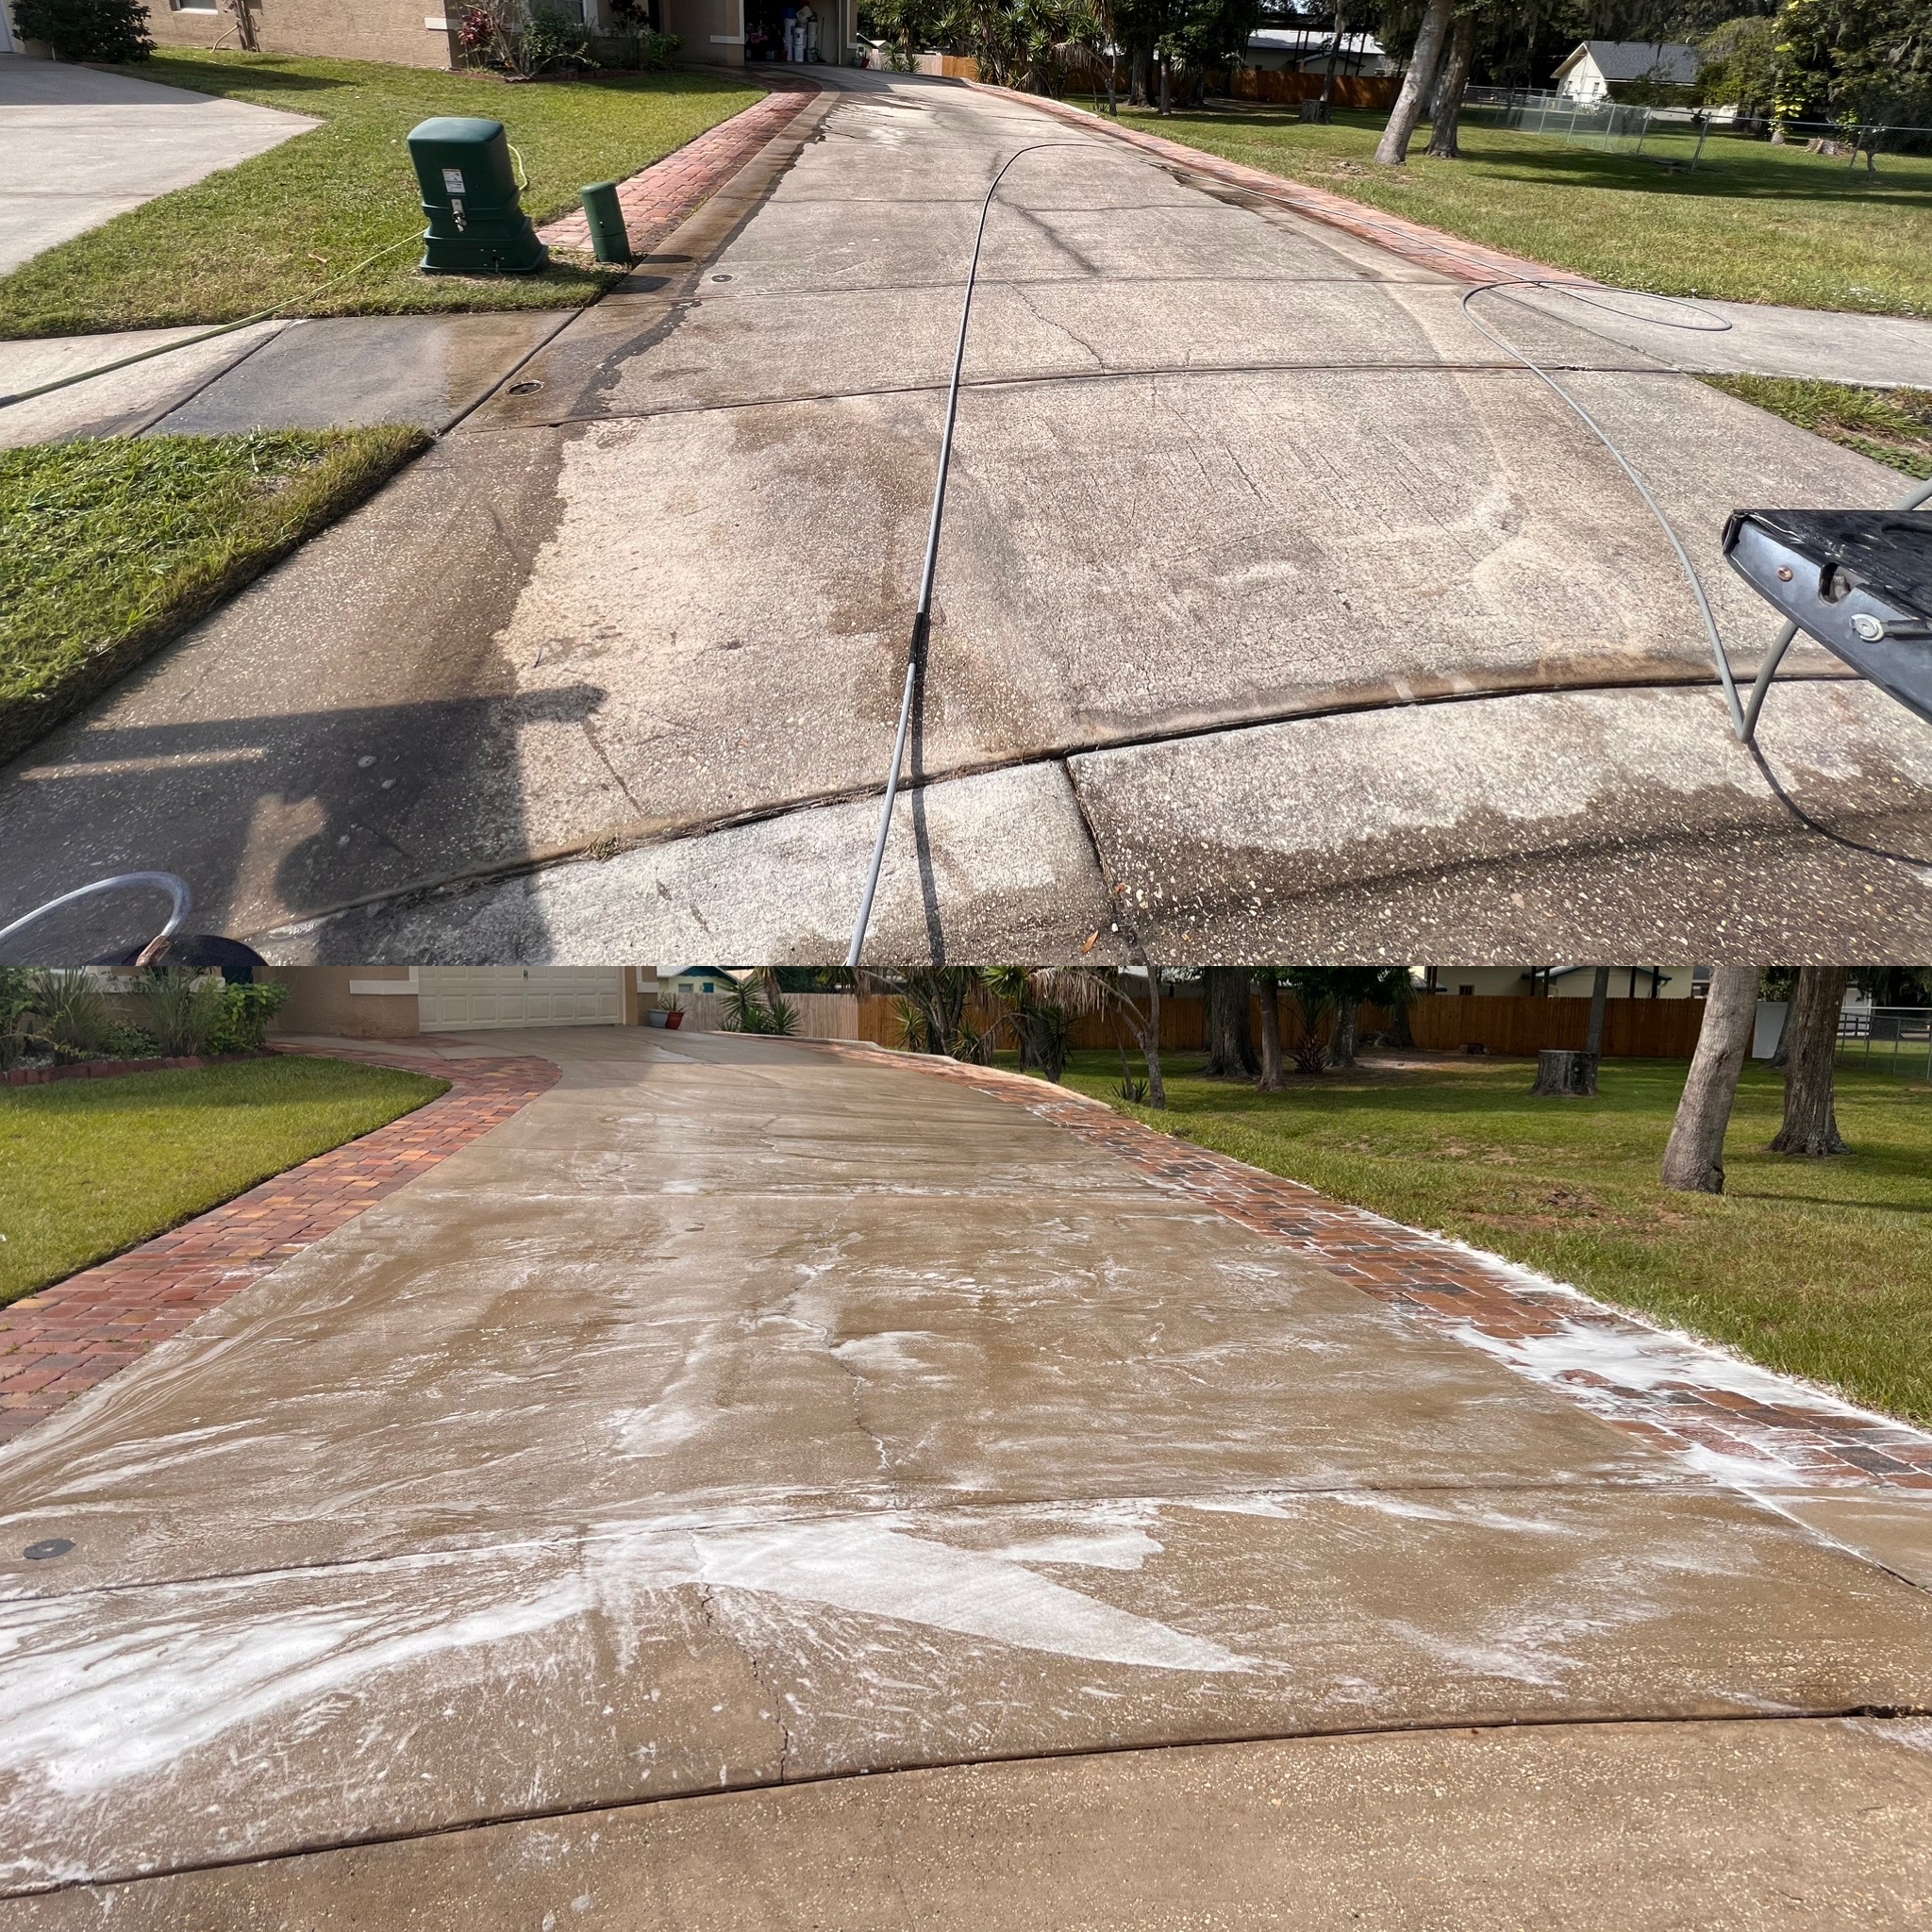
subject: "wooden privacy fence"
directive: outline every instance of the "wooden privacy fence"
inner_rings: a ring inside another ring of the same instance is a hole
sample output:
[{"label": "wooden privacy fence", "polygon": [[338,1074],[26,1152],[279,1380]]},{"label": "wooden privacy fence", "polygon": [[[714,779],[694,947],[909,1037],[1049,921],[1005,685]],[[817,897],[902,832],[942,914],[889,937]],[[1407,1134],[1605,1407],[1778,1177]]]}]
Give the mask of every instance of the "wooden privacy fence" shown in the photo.
[{"label": "wooden privacy fence", "polygon": [[[1545,1049],[1581,1050],[1585,1046],[1590,1002],[1587,998],[1438,995],[1418,999],[1409,1008],[1410,1036],[1418,1049],[1458,1052],[1475,1044],[1495,1055],[1531,1057]],[[1694,1051],[1704,1013],[1703,1000],[1612,999],[1607,1001],[1604,1052],[1609,1058],[1689,1058]],[[891,994],[801,993],[786,995],[797,1015],[800,1037],[867,1041],[889,1046],[903,1045],[897,1002]],[[1161,1044],[1164,1052],[1186,1053],[1206,1050],[1205,1002],[1197,996],[1174,995],[1161,1001]],[[1134,1051],[1134,1035],[1112,1010],[1078,1016],[1069,1029],[1074,1048],[1109,1051],[1122,1042]],[[722,1031],[726,1004],[717,996],[691,995],[684,1000],[686,1028]],[[1279,1006],[1284,1051],[1291,1054],[1303,1037],[1302,1018],[1294,1002],[1284,993]],[[1366,1004],[1357,1008],[1357,1033],[1363,1038],[1389,1030],[1394,1022],[1388,1009]],[[982,994],[969,999],[966,1021],[978,1033],[992,1025],[1003,1009]],[[1260,1001],[1257,997],[1250,1006],[1251,1037],[1259,1043]],[[1332,1037],[1333,1013],[1323,1016],[1320,1031]],[[1013,1045],[1009,1031],[998,1042],[1007,1051]]]},{"label": "wooden privacy fence", "polygon": [[[1326,78],[1323,73],[1242,68],[1230,75],[1228,90],[1231,98],[1274,104],[1290,104],[1323,98]],[[1393,107],[1401,81],[1395,76],[1345,75],[1338,73],[1334,78],[1333,105],[1340,108],[1387,110]]]},{"label": "wooden privacy fence", "polygon": [[[1410,1032],[1417,1047],[1455,1052],[1477,1044],[1493,1054],[1529,1057],[1546,1049],[1582,1050],[1586,1043],[1591,1001],[1580,997],[1438,995],[1419,999],[1409,1007]],[[1690,1058],[1701,1029],[1705,1002],[1695,999],[1613,999],[1607,1000],[1603,1052],[1608,1058]]]}]

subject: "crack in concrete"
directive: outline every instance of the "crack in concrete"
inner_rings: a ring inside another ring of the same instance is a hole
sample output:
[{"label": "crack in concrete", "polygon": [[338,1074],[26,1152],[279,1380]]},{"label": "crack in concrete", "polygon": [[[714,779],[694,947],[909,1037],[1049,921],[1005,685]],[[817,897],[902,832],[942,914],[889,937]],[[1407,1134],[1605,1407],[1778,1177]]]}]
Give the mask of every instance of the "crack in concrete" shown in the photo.
[{"label": "crack in concrete", "polygon": [[[701,1580],[695,1585],[700,1614],[708,1628],[738,1655],[771,1706],[770,1721],[776,1727],[780,1740],[776,1783],[782,1786],[790,1782],[789,1768],[794,1742],[784,1713],[785,1700],[766,1679],[760,1661],[718,1611],[716,1587]],[[698,1560],[695,1538],[691,1541],[694,1561]]]}]

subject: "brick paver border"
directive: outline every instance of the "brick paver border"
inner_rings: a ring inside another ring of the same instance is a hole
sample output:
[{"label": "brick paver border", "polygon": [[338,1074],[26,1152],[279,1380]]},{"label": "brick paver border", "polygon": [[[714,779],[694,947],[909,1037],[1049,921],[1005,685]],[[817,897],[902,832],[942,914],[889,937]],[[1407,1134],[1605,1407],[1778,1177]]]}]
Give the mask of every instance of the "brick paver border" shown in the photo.
[{"label": "brick paver border", "polygon": [[[866,1044],[840,1041],[810,1044],[842,1058],[891,1064],[947,1079],[1028,1110],[1122,1159],[1151,1180],[1291,1248],[1403,1312],[1508,1360],[1515,1347],[1557,1346],[1580,1340],[1577,1365],[1540,1377],[1620,1428],[1731,1476],[1774,1488],[1806,1484],[1932,1491],[1932,1434],[1845,1405],[1812,1396],[1794,1378],[1777,1377],[1790,1396],[1775,1402],[1736,1391],[1719,1373],[1698,1378],[1699,1355],[1716,1370],[1723,1357],[1700,1346],[1684,1350],[1651,1326],[1581,1294],[1435,1235],[1410,1228],[1137,1122],[1101,1102],[1015,1074]],[[1657,1350],[1644,1387],[1633,1387],[1587,1365],[1594,1340],[1605,1361]]]},{"label": "brick paver border", "polygon": [[962,85],[1008,99],[1268,200],[1325,225],[1344,230],[1427,268],[1466,282],[1551,280],[1579,287],[1598,287],[1591,278],[1484,246],[1299,181],[1268,173],[1131,127],[1070,104],[970,80]]},{"label": "brick paver border", "polygon": [[308,1048],[291,1045],[277,1049],[428,1074],[451,1081],[450,1091],[394,1122],[295,1166],[182,1225],[0,1309],[0,1443],[27,1432],[75,1397],[107,1378],[308,1246],[508,1118],[556,1083],[560,1072],[551,1061],[530,1056],[439,1059],[401,1048]]},{"label": "brick paver border", "polygon": [[[771,90],[766,97],[619,184],[617,193],[634,254],[644,257],[788,125],[821,91],[818,82],[787,73],[756,77]],[[553,248],[589,252],[591,246],[588,220],[580,208],[539,228],[539,238]]]}]

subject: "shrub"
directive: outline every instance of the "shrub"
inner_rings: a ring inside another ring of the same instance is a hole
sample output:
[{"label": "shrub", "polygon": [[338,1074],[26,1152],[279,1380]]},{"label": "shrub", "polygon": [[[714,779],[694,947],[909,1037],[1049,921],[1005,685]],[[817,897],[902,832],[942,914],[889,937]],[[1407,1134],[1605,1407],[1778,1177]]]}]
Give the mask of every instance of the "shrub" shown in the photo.
[{"label": "shrub", "polygon": [[147,1024],[165,1057],[184,1057],[200,1054],[225,1014],[226,988],[221,980],[205,978],[192,969],[162,968],[152,970],[142,989]]},{"label": "shrub", "polygon": [[58,1061],[73,1064],[94,1057],[106,1049],[113,1029],[101,991],[91,975],[84,972],[42,971],[34,975],[31,992],[38,1034]]},{"label": "shrub", "polygon": [[147,30],[149,8],[139,0],[14,0],[12,11],[16,31],[25,38],[46,42],[58,59],[116,63],[144,61],[156,46]]},{"label": "shrub", "polygon": [[107,1054],[112,1058],[136,1060],[160,1057],[160,1044],[153,1034],[136,1025],[122,1024],[114,1026],[107,1041]]},{"label": "shrub", "polygon": [[264,1049],[267,1024],[287,1001],[291,991],[284,982],[269,981],[225,986],[219,1014],[208,1036],[206,1051],[216,1054],[258,1053]]},{"label": "shrub", "polygon": [[11,1071],[33,1049],[36,1037],[35,1017],[34,974],[26,968],[0,966],[0,1072]]},{"label": "shrub", "polygon": [[582,24],[559,9],[540,7],[530,10],[522,27],[519,72],[532,75],[559,67],[595,64],[591,54],[589,34]]}]

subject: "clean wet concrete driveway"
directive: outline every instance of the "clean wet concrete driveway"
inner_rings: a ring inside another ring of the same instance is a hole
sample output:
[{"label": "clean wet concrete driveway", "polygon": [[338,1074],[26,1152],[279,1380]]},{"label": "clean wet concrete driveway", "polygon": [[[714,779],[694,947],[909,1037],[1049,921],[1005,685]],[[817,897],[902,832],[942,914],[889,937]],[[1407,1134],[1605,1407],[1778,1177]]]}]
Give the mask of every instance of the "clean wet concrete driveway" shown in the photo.
[{"label": "clean wet concrete driveway", "polygon": [[308,117],[189,92],[116,73],[21,56],[0,56],[0,274],[161,193],[192,185],[216,171],[236,165],[321,124]]},{"label": "clean wet concrete driveway", "polygon": [[[779,1042],[594,1031],[488,1039],[563,1064],[550,1092],[0,1454],[0,1924],[28,1932],[84,1926],[525,1928],[1346,1924],[1906,1923],[1932,1903],[1932,1738],[1907,1715],[1932,1707],[1932,1599],[1910,1581],[1691,1469],[1017,1107],[920,1074]],[[19,1559],[46,1538],[73,1541],[58,1560]]]},{"label": "clean wet concrete driveway", "polygon": [[[1631,486],[1561,403],[1461,313],[1464,285],[1413,260],[1024,105],[946,84],[843,75],[769,152],[395,484],[0,778],[0,832],[14,854],[0,916],[119,866],[162,864],[192,877],[208,918],[288,958],[842,958],[889,755],[964,265],[985,183],[1024,143],[990,225],[912,761],[919,779],[890,849],[874,957],[1060,955],[1118,924],[1168,958],[1543,954],[1554,918],[1582,956],[1917,957],[1932,933],[1932,729],[1806,648],[1767,712],[1762,768],[1731,741],[1690,594]],[[1651,355],[1590,326],[1593,311],[1484,296],[1488,318],[1557,369],[1641,463],[1684,531],[1744,672],[1776,625],[1717,551],[1725,515],[1740,503],[1880,505],[1899,478],[1674,372],[1670,330]],[[540,869],[412,906],[410,888],[514,870]]]}]

